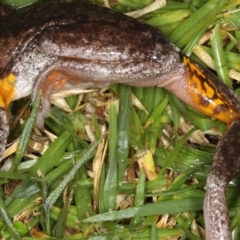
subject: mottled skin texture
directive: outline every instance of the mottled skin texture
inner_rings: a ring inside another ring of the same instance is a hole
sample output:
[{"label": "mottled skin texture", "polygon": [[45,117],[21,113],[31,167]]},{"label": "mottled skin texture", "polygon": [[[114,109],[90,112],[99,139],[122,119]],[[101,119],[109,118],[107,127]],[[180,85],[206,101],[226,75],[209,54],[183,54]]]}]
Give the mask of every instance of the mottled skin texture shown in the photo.
[{"label": "mottled skin texture", "polygon": [[[5,113],[5,108],[4,110],[1,106],[0,108],[0,154],[3,154],[4,151],[6,146],[8,134],[9,134],[9,127],[8,123],[7,116]],[[1,155],[0,157],[1,159]]]},{"label": "mottled skin texture", "polygon": [[[226,203],[225,192],[228,182],[240,174],[240,119],[237,119],[228,129],[218,144],[216,150],[214,157],[214,161],[210,170],[207,181],[206,190],[206,194],[204,206],[204,212],[205,220],[207,228],[207,239],[218,239],[220,240],[231,239],[229,222],[228,211],[226,207]],[[212,209],[216,209],[213,213]]]},{"label": "mottled skin texture", "polygon": [[[102,7],[94,6],[86,1],[67,2],[61,1],[57,3],[48,1],[25,8],[18,12],[12,12],[8,8],[0,6],[0,94],[0,157],[4,150],[9,129],[5,112],[10,101],[30,95],[34,98],[39,89],[43,92],[42,110],[39,115],[38,126],[42,126],[42,118],[47,116],[49,108],[48,96],[52,90],[61,88],[67,85],[74,86],[89,82],[93,85],[101,86],[113,83],[122,83],[130,85],[143,87],[152,86],[164,87],[192,106],[204,113],[219,119],[229,124],[237,120],[229,129],[219,144],[207,182],[207,196],[205,202],[205,220],[207,224],[207,231],[208,239],[221,239],[217,234],[222,228],[221,235],[225,239],[230,239],[230,232],[227,214],[227,208],[224,193],[227,183],[234,177],[239,174],[239,163],[237,145],[229,145],[233,138],[238,136],[234,129],[238,130],[240,111],[240,103],[234,92],[221,83],[215,76],[186,57],[174,46],[166,38],[160,31],[131,18]],[[230,155],[233,155],[233,160],[229,161]]]}]

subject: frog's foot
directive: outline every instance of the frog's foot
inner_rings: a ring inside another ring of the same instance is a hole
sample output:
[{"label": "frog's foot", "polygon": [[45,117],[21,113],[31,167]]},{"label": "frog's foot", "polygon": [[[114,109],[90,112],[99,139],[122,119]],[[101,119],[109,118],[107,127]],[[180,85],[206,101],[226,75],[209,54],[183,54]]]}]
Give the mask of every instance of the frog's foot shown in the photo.
[{"label": "frog's foot", "polygon": [[222,240],[226,239],[231,240],[231,233],[229,221],[228,211],[225,194],[227,183],[240,174],[240,119],[238,119],[232,123],[220,141],[217,147],[215,155],[213,164],[208,175],[206,187],[206,194],[204,202],[204,215],[206,227],[206,239],[211,240]]},{"label": "frog's foot", "polygon": [[7,121],[6,110],[4,108],[0,107],[0,161],[2,160],[2,156],[5,150],[7,139],[9,132],[8,119]]}]

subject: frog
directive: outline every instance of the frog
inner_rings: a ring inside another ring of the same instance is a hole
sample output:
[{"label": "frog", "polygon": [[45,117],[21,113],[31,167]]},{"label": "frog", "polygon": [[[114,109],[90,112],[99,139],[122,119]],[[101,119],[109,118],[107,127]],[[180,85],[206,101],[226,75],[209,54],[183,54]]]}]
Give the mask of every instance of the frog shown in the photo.
[{"label": "frog", "polygon": [[[33,102],[40,91],[42,95],[41,107],[36,119],[36,125],[41,129],[50,109],[49,97],[51,92],[65,88],[88,87],[101,87],[117,83],[138,87],[147,87],[154,86],[164,88],[175,95],[187,104],[207,115],[220,120],[228,125],[228,129],[223,137],[219,142],[214,158],[214,162],[209,172],[206,188],[206,195],[204,203],[204,212],[206,227],[206,239],[231,239],[231,234],[227,206],[224,192],[229,181],[240,174],[239,156],[236,144],[227,148],[226,143],[239,136],[240,130],[240,101],[236,94],[218,79],[214,74],[183,54],[161,31],[142,22],[110,9],[91,3],[87,0],[75,1],[60,0],[58,1],[41,1],[16,11],[3,6],[0,7],[0,104],[0,157],[4,152],[9,131],[7,109],[12,101],[31,95]],[[229,159],[230,154],[235,157],[233,163]],[[223,150],[229,153],[221,156]],[[214,191],[217,185],[217,193]],[[216,203],[220,203],[221,209]]]}]

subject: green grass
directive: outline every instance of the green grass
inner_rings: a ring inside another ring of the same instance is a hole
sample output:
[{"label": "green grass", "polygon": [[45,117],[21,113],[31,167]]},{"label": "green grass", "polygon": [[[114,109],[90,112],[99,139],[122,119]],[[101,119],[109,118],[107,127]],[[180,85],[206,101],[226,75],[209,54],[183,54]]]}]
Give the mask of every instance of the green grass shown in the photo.
[{"label": "green grass", "polygon": [[[39,132],[33,125],[38,102],[33,107],[23,104],[25,110],[21,117],[25,123],[16,125],[12,131],[9,140],[15,139],[22,132],[19,144],[13,159],[13,165],[9,171],[0,171],[0,178],[2,185],[0,204],[0,235],[6,239],[21,239],[25,240],[42,239],[156,239],[204,239],[204,225],[202,207],[205,191],[206,174],[212,161],[215,145],[207,142],[204,133],[209,134],[217,138],[225,131],[226,126],[222,123],[204,115],[187,106],[174,96],[160,88],[137,88],[120,85],[114,85],[109,88],[67,97],[65,102],[69,105],[70,112],[53,105],[50,117],[45,120],[45,132]],[[148,23],[160,28],[185,53],[204,65],[212,65],[200,58],[203,51],[208,53],[220,79],[232,88],[232,70],[240,73],[239,56],[239,40],[240,14],[237,10],[238,1],[229,2],[220,0],[179,2],[171,0],[166,7],[152,11],[141,18]],[[239,178],[231,183],[227,193],[232,227],[236,229],[234,238],[238,239],[240,218],[239,214],[240,204],[238,191]],[[112,7],[120,11],[136,10],[148,5],[151,1],[129,0],[117,0]],[[195,54],[194,47],[199,41],[204,43],[198,46],[201,51]],[[21,105],[22,100],[12,105],[12,112]],[[18,1],[22,6],[26,3]],[[17,187],[13,188],[14,183]]]}]

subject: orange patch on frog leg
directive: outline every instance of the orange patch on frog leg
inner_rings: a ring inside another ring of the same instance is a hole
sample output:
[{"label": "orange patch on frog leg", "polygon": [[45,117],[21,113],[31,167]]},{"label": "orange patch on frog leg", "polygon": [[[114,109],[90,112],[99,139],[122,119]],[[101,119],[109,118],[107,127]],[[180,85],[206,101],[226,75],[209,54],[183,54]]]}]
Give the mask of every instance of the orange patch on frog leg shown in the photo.
[{"label": "orange patch on frog leg", "polygon": [[66,83],[69,79],[69,77],[61,71],[57,70],[53,70],[46,75],[41,76],[37,86],[36,85],[36,89],[33,92],[33,100],[34,100],[38,91],[41,91],[42,95],[42,100],[41,109],[38,113],[36,119],[36,123],[39,129],[42,129],[44,124],[44,118],[47,117],[50,110],[50,106],[49,97],[53,89],[54,90],[60,90]]},{"label": "orange patch on frog leg", "polygon": [[0,79],[0,107],[7,109],[9,105],[12,101],[14,97],[15,91],[15,79],[16,79],[14,74],[9,74],[6,78]]},{"label": "orange patch on frog leg", "polygon": [[68,80],[68,78],[63,74],[59,71],[53,71],[48,75],[46,81],[45,79],[44,84],[42,88],[43,93],[48,93],[48,89],[52,89],[59,90],[63,87]]},{"label": "orange patch on frog leg", "polygon": [[205,81],[203,84],[205,89],[207,90],[207,95],[209,98],[213,98],[214,96],[214,89],[209,86]]},{"label": "orange patch on frog leg", "polygon": [[187,73],[188,89],[188,93],[191,97],[193,102],[194,107],[202,112],[207,115],[211,116],[224,122],[230,125],[235,119],[240,117],[240,113],[234,109],[231,103],[231,99],[227,99],[219,90],[217,86],[215,86],[207,76],[205,76],[203,71],[187,57],[183,57],[183,62],[186,68]]}]

